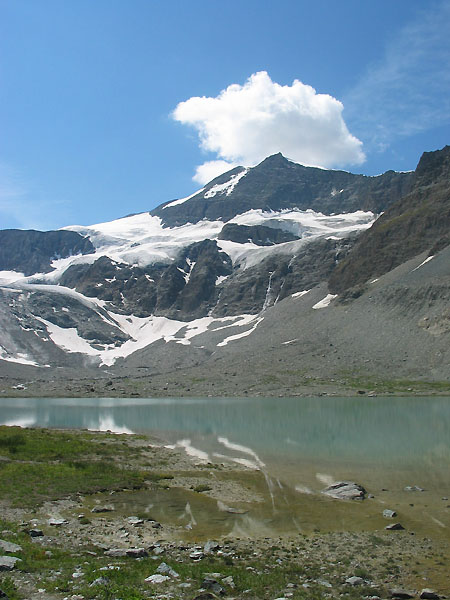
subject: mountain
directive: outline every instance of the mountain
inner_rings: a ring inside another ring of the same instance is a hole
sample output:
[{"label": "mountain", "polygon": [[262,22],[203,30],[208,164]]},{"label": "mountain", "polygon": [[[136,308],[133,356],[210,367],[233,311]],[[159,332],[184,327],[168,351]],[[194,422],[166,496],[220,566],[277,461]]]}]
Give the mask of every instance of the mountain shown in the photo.
[{"label": "mountain", "polygon": [[392,171],[373,177],[301,166],[277,153],[253,168],[238,167],[216,178],[195,194],[162,204],[154,210],[87,227],[70,226],[56,232],[0,231],[0,373],[5,379],[5,394],[11,393],[11,384],[27,379],[28,393],[105,394],[177,394],[302,393],[314,382],[346,387],[360,378],[380,381],[398,379],[448,381],[449,316],[449,170],[450,148],[424,154],[415,172],[399,173]]}]

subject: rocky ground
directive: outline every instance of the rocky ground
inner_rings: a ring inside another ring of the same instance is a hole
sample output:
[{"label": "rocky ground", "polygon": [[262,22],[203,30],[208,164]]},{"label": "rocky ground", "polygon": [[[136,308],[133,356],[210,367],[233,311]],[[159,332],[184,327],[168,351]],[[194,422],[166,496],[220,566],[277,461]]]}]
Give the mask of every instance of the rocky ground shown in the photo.
[{"label": "rocky ground", "polygon": [[[140,436],[121,436],[97,433],[0,428],[0,546],[4,555],[0,560],[2,597],[50,600],[68,598],[72,600],[121,598],[133,600],[141,598],[203,600],[218,598],[255,600],[341,598],[439,598],[450,594],[448,578],[449,538],[429,539],[401,529],[351,532],[341,531],[317,531],[310,534],[283,532],[282,536],[257,533],[251,536],[236,531],[221,536],[220,521],[209,507],[218,505],[225,518],[252,517],[256,507],[267,501],[262,490],[263,474],[240,467],[198,463],[178,449],[166,448],[156,440]],[[329,502],[329,511],[338,506],[337,515],[356,501],[335,499]]]}]

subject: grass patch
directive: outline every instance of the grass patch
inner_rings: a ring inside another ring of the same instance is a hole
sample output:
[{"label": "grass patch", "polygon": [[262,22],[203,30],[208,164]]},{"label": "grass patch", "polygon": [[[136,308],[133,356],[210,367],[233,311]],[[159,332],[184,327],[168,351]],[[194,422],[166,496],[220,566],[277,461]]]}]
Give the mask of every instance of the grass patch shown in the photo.
[{"label": "grass patch", "polygon": [[7,500],[14,506],[31,507],[42,504],[45,500],[57,500],[75,493],[88,494],[107,489],[116,490],[124,487],[131,488],[142,487],[146,474],[141,472],[123,469],[111,463],[99,461],[94,463],[72,462],[57,464],[11,462],[0,465],[0,498]]}]

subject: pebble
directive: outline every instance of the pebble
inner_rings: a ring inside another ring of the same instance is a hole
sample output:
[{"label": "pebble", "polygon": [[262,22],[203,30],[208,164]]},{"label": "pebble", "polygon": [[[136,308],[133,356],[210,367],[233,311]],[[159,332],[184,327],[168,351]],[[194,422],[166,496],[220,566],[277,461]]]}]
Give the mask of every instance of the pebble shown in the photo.
[{"label": "pebble", "polygon": [[192,560],[196,560],[197,561],[203,559],[205,555],[204,554],[202,551],[194,551],[190,553],[189,556]]},{"label": "pebble", "polygon": [[393,518],[397,516],[397,514],[395,511],[388,509],[384,509],[382,515],[383,513],[383,517],[388,518]]},{"label": "pebble", "polygon": [[91,513],[98,513],[107,512],[111,512],[115,510],[113,505],[104,505],[102,506],[96,506],[91,509]]},{"label": "pebble", "polygon": [[364,579],[360,577],[356,576],[352,576],[348,578],[347,578],[345,582],[353,586],[358,585],[360,585],[364,583]]},{"label": "pebble", "polygon": [[399,523],[394,523],[385,527],[385,530],[393,530],[397,531],[406,529]]}]

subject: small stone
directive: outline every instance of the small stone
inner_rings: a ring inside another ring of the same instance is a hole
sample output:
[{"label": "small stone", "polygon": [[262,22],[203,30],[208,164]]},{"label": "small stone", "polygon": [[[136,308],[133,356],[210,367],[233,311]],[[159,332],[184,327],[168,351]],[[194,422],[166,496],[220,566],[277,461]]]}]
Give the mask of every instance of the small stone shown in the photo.
[{"label": "small stone", "polygon": [[40,537],[44,535],[43,531],[39,529],[31,529],[27,531],[29,532],[27,533],[31,536],[29,537]]},{"label": "small stone", "polygon": [[412,486],[406,486],[404,489],[404,491],[412,492],[417,491],[422,492],[426,491],[424,489],[416,485]]},{"label": "small stone", "polygon": [[347,578],[345,582],[350,585],[354,586],[363,584],[364,583],[364,579],[360,577],[356,576],[352,576],[348,578]]},{"label": "small stone", "polygon": [[100,577],[96,579],[89,585],[89,587],[93,587],[97,585],[106,585],[110,582],[109,581],[106,577]]},{"label": "small stone", "polygon": [[326,580],[320,579],[319,578],[316,582],[321,585],[328,588],[332,588],[332,587],[331,583]]},{"label": "small stone", "polygon": [[140,558],[147,557],[148,555],[148,551],[143,548],[130,548],[126,550],[126,554],[128,557],[135,558]]},{"label": "small stone", "polygon": [[113,548],[104,552],[105,555],[111,557],[122,557],[126,556],[127,552],[127,549],[123,548]]},{"label": "small stone", "polygon": [[144,520],[139,518],[135,516],[132,516],[127,518],[127,522],[131,525],[135,527],[136,527],[140,526],[144,524]]},{"label": "small stone", "polygon": [[163,547],[158,546],[153,549],[153,554],[157,556],[162,554],[165,551]]},{"label": "small stone", "polygon": [[161,529],[162,527],[161,523],[160,523],[156,521],[151,521],[151,524],[152,528],[157,529]]},{"label": "small stone", "polygon": [[[228,586],[233,589],[235,588],[235,584],[232,576],[231,575],[222,579],[222,583]],[[289,583],[288,585],[290,585]]]},{"label": "small stone", "polygon": [[219,549],[220,547],[220,545],[216,542],[209,540],[205,543],[205,544],[203,549],[205,554],[213,552]]},{"label": "small stone", "polygon": [[21,552],[23,548],[19,545],[3,540],[0,539],[0,550],[2,550],[7,553],[12,553]]},{"label": "small stone", "polygon": [[48,520],[48,524],[51,526],[57,527],[61,527],[63,525],[68,524],[68,521],[65,519],[60,519],[52,518]]},{"label": "small stone", "polygon": [[155,574],[151,576],[150,576],[145,579],[146,582],[153,584],[159,584],[164,583],[171,580],[169,576],[159,574]]},{"label": "small stone", "polygon": [[383,513],[383,517],[388,518],[393,518],[397,516],[397,514],[395,511],[388,509],[384,509],[382,515]]},{"label": "small stone", "polygon": [[216,594],[223,595],[225,595],[226,591],[217,581],[216,579],[207,577],[202,582],[201,587],[206,590],[209,590]]},{"label": "small stone", "polygon": [[203,559],[205,555],[204,554],[202,551],[194,551],[190,553],[189,557],[193,560],[197,561]]},{"label": "small stone", "polygon": [[428,588],[426,588],[421,591],[419,598],[425,600],[439,600],[440,596],[433,590]]},{"label": "small stone", "polygon": [[394,531],[404,530],[405,528],[399,523],[395,523],[385,527],[385,530],[396,530]]},{"label": "small stone", "polygon": [[4,556],[0,556],[0,571],[10,571],[14,569],[16,565],[16,563],[21,561],[22,560],[16,557]]},{"label": "small stone", "polygon": [[414,598],[414,594],[403,589],[392,589],[391,591],[390,589],[390,594],[391,598],[400,600]]},{"label": "small stone", "polygon": [[109,505],[102,505],[96,506],[91,509],[91,513],[98,513],[107,512],[111,512],[115,510],[113,505],[107,504]]},{"label": "small stone", "polygon": [[156,571],[160,574],[167,575],[170,577],[177,578],[179,577],[179,574],[166,563],[162,562],[158,567]]}]

